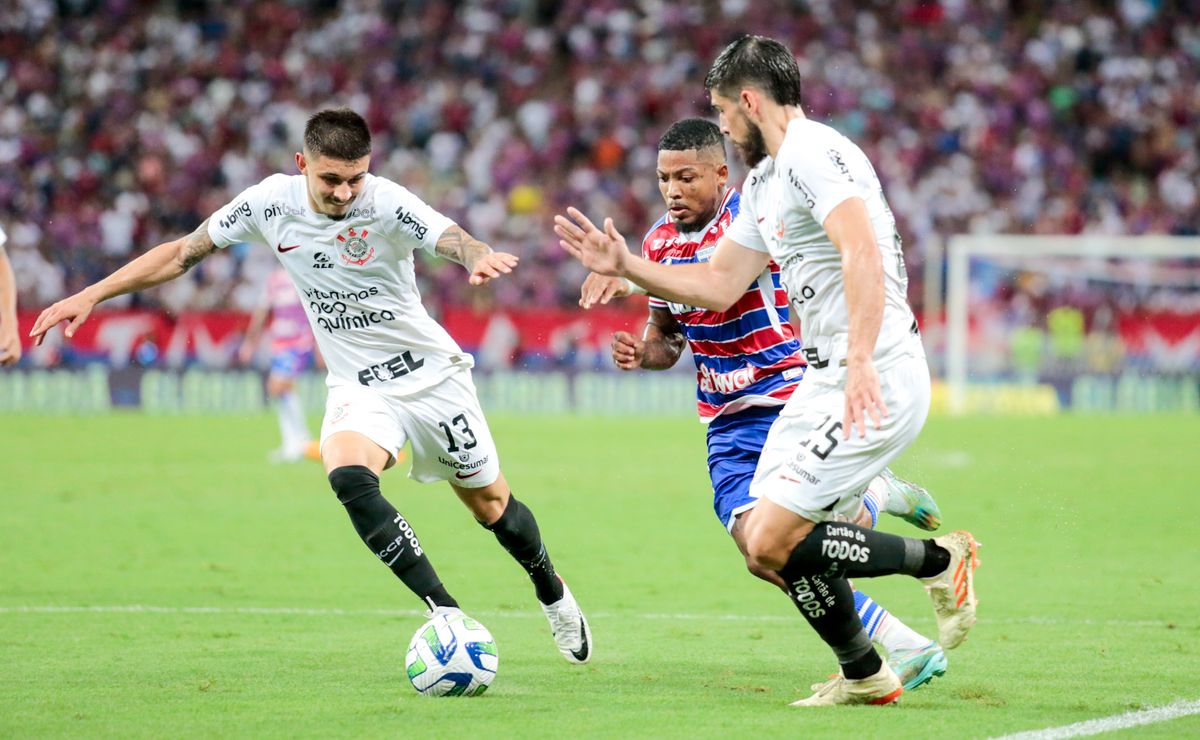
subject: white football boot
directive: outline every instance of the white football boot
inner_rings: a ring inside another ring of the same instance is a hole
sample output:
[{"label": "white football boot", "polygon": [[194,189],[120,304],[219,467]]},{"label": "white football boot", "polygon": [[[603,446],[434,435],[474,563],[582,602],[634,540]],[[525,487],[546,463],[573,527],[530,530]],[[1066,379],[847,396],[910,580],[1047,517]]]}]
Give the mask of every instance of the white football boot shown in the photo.
[{"label": "white football boot", "polygon": [[954,649],[965,640],[968,632],[975,623],[977,603],[973,579],[975,569],[980,565],[977,553],[978,544],[969,532],[960,530],[934,539],[935,543],[950,552],[949,566],[942,573],[922,580],[932,601],[939,630],[939,642],[946,649]]},{"label": "white football boot", "polygon": [[542,604],[542,608],[548,619],[554,640],[560,652],[568,662],[575,664],[584,664],[590,660],[592,653],[592,639],[589,626],[568,586],[563,582],[563,598],[551,604]]},{"label": "white football boot", "polygon": [[863,679],[846,679],[840,672],[823,684],[815,684],[810,688],[815,693],[810,697],[793,702],[791,706],[801,707],[814,706],[829,706],[850,704],[883,705],[895,703],[904,690],[900,680],[885,661],[877,673]]}]

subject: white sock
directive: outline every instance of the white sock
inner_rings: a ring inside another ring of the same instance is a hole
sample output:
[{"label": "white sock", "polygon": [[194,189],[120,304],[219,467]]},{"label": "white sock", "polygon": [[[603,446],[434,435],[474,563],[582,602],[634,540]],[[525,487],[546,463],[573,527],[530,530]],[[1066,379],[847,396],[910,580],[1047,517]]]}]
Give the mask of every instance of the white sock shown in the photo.
[{"label": "white sock", "polygon": [[310,436],[302,404],[297,394],[293,391],[288,391],[278,398],[277,405],[277,412],[282,443],[282,447],[285,453],[299,453],[310,440]]},{"label": "white sock", "polygon": [[875,639],[889,654],[897,650],[922,648],[930,643],[930,639],[916,632],[888,612],[883,619],[875,634]]},{"label": "white sock", "polygon": [[855,607],[871,640],[883,646],[889,654],[895,650],[921,648],[931,641],[910,628],[864,593],[855,589],[854,593]]},{"label": "white sock", "polygon": [[871,516],[871,528],[875,529],[880,513],[885,512],[888,503],[890,490],[885,481],[877,475],[870,483],[863,495],[862,504]]}]

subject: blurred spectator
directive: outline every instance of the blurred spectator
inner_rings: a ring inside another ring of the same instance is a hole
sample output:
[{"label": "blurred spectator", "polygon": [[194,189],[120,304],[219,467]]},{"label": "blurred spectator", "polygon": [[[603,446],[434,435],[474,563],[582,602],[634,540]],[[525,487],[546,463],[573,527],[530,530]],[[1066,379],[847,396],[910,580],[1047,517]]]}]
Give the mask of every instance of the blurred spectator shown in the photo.
[{"label": "blurred spectator", "polygon": [[[290,166],[307,114],[323,107],[348,104],[366,115],[376,135],[374,171],[410,185],[438,208],[490,243],[523,258],[515,279],[494,287],[496,305],[571,305],[583,275],[557,247],[549,217],[569,202],[592,214],[612,214],[625,233],[640,234],[660,208],[652,177],[656,134],[679,117],[710,113],[701,80],[714,53],[734,35],[749,32],[777,36],[801,55],[807,112],[858,140],[879,168],[905,240],[915,304],[920,302],[923,257],[930,241],[951,232],[1197,234],[1200,108],[1200,5],[1181,2],[970,3],[963,0],[839,3],[829,0],[713,0],[685,3],[602,0],[476,0],[457,3],[399,0],[176,2],[22,0],[0,5],[0,210],[10,227],[10,250],[25,307],[41,307],[105,275],[137,251],[189,229],[248,184]],[[251,308],[272,262],[259,249],[225,252],[170,286],[129,300],[169,308]],[[471,299],[457,266],[427,259],[421,266],[428,300],[464,304]]]}]

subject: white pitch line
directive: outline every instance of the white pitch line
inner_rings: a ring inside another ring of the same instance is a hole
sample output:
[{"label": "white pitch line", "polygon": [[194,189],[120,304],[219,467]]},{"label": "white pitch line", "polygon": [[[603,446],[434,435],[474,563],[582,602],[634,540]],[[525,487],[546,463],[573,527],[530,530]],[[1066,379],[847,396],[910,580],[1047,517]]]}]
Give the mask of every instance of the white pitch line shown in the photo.
[{"label": "white pitch line", "polygon": [[1006,735],[995,740],[1061,740],[1067,738],[1090,736],[1113,731],[1173,720],[1187,716],[1200,714],[1200,700],[1180,700],[1164,706],[1151,709],[1134,711],[1118,715],[1085,721],[1069,725]]},{"label": "white pitch line", "polygon": [[[0,606],[0,614],[178,614],[225,614],[303,616],[369,616],[402,617],[424,616],[424,610],[406,609],[360,609],[281,607],[160,606],[136,605],[34,605]],[[1163,620],[1115,620],[1065,619],[1031,616],[1014,618],[980,619],[979,624],[1000,626],[1009,625],[1090,626],[1141,628],[1167,628],[1179,625]],[[591,618],[635,618],[653,620],[753,622],[793,622],[797,617],[774,614],[764,615],[729,614],[665,613],[589,612]],[[482,618],[543,618],[538,611],[472,610],[472,614]],[[933,621],[931,617],[903,616],[903,621],[916,623]]]}]

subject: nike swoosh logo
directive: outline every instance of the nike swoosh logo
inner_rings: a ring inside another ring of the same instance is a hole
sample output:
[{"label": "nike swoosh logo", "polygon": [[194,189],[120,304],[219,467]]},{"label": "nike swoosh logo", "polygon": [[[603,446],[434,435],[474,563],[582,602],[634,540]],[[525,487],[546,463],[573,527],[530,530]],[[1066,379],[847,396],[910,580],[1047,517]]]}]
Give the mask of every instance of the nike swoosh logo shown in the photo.
[{"label": "nike swoosh logo", "polygon": [[764,222],[765,221],[765,217],[760,217],[762,218],[758,218],[757,222],[760,223]]},{"label": "nike swoosh logo", "polygon": [[587,633],[582,615],[580,618],[580,632],[582,640],[581,649],[570,651],[574,658],[582,662],[587,660],[590,650]]},{"label": "nike swoosh logo", "polygon": [[300,247],[299,244],[286,247],[282,246],[282,244],[278,242],[277,247],[277,251],[282,254]]},{"label": "nike swoosh logo", "polygon": [[461,471],[456,471],[455,475],[457,479],[464,480],[470,478],[482,472],[482,468],[466,475],[463,475]]}]

